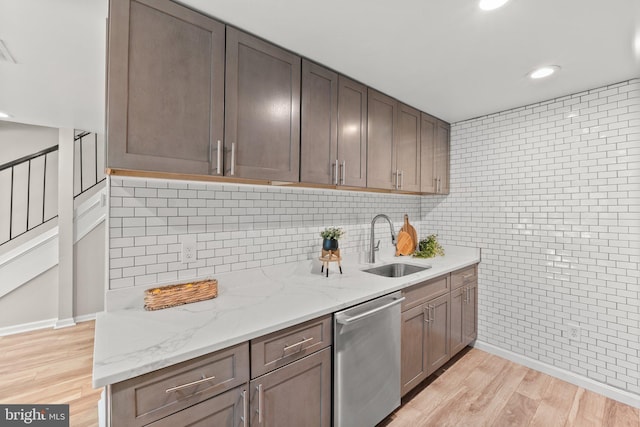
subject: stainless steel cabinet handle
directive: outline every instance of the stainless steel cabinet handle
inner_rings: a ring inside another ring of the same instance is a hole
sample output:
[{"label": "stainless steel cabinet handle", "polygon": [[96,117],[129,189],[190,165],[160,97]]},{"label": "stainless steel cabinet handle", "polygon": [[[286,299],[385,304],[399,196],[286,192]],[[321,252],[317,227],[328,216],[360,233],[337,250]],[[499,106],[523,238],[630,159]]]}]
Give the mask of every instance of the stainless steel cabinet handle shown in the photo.
[{"label": "stainless steel cabinet handle", "polygon": [[400,172],[399,170],[400,176],[400,184],[399,188],[401,189],[403,188],[404,176],[404,172],[402,169]]},{"label": "stainless steel cabinet handle", "polygon": [[339,172],[339,162],[337,158],[335,161],[335,163],[333,166],[335,173],[334,180],[334,184],[338,186],[339,180],[338,176]]},{"label": "stainless steel cabinet handle", "polygon": [[341,185],[343,185],[345,184],[346,168],[346,161],[343,160],[342,164],[341,175]]},{"label": "stainless steel cabinet handle", "polygon": [[177,386],[166,389],[165,392],[168,393],[174,392],[189,387],[214,380],[216,376],[212,376],[210,377],[203,377],[202,379],[198,380],[192,382]]},{"label": "stainless steel cabinet handle", "polygon": [[473,273],[468,275],[463,275],[463,280],[465,280],[473,277],[474,275]]},{"label": "stainless steel cabinet handle", "polygon": [[348,318],[344,318],[336,316],[336,322],[340,324],[347,325],[351,323],[362,319],[374,314],[387,308],[391,307],[400,303],[405,300],[405,297],[400,297],[388,303],[368,311]]},{"label": "stainless steel cabinet handle", "polygon": [[247,427],[248,423],[248,408],[247,395],[247,391],[243,389],[242,393],[243,407],[243,414],[241,418],[243,422],[243,427]]},{"label": "stainless steel cabinet handle", "polygon": [[217,166],[216,171],[218,175],[221,175],[222,173],[222,146],[221,140],[217,140]]},{"label": "stainless steel cabinet handle", "polygon": [[264,393],[262,384],[257,385],[258,395],[258,423],[262,425],[263,419],[264,402],[264,397],[263,395]]},{"label": "stainless steel cabinet handle", "polygon": [[213,142],[209,141],[208,152],[209,174],[210,173],[211,173],[212,154],[212,143]]},{"label": "stainless steel cabinet handle", "polygon": [[468,297],[468,293],[466,288],[463,288],[462,291],[464,293],[464,297],[463,302],[465,303],[469,302],[467,300]]},{"label": "stainless steel cabinet handle", "polygon": [[431,310],[431,321],[435,321],[435,305],[431,305],[433,306],[430,306]]},{"label": "stainless steel cabinet handle", "polygon": [[314,340],[314,337],[309,337],[311,338],[306,339],[303,337],[302,341],[292,345],[286,346],[283,348],[283,353],[284,353],[291,349],[299,346],[298,352],[302,350],[302,344],[304,344],[313,340]]},{"label": "stainless steel cabinet handle", "polygon": [[428,306],[424,306],[423,309],[423,314],[425,323],[429,323],[430,321],[429,310],[428,312],[429,308]]},{"label": "stainless steel cabinet handle", "polygon": [[230,175],[233,176],[235,175],[235,142],[232,142],[231,145],[231,159],[230,164],[231,162],[230,169]]}]

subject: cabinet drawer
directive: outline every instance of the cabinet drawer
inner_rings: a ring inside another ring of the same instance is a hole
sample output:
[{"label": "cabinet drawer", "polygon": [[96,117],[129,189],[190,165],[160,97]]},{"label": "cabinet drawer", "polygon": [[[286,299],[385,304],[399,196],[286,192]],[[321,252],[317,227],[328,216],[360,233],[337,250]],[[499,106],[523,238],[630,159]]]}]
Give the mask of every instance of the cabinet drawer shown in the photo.
[{"label": "cabinet drawer", "polygon": [[246,404],[248,406],[246,387],[239,387],[222,394],[164,418],[149,425],[148,427],[166,427],[189,426],[242,426]]},{"label": "cabinet drawer", "polygon": [[466,285],[471,285],[477,283],[477,264],[470,266],[451,273],[451,286],[453,290]]},{"label": "cabinet drawer", "polygon": [[332,339],[332,329],[331,314],[261,337],[251,341],[251,379],[255,378],[277,368],[331,345]]},{"label": "cabinet drawer", "polygon": [[445,275],[418,284],[410,287],[403,290],[403,295],[406,299],[402,304],[402,311],[412,308],[425,302],[433,298],[449,292],[450,286],[450,280],[449,275]]},{"label": "cabinet drawer", "polygon": [[111,386],[112,402],[112,426],[142,426],[174,413],[245,383],[249,380],[249,353],[248,342],[236,346],[121,382]]}]

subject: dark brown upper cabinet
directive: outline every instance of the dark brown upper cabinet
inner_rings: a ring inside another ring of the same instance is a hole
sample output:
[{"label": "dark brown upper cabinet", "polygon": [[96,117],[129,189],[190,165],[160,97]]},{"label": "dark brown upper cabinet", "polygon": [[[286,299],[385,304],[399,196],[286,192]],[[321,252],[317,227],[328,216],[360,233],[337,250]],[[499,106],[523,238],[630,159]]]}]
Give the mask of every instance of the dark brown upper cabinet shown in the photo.
[{"label": "dark brown upper cabinet", "polygon": [[300,94],[301,60],[299,56],[231,27],[227,27],[226,52],[226,71],[225,148],[225,175],[246,178],[277,180],[295,182],[299,181],[300,163]]},{"label": "dark brown upper cabinet", "polygon": [[208,174],[216,167],[213,151],[223,138],[224,102],[224,55],[225,25],[167,0],[111,0],[108,37],[107,94],[107,167],[118,168]]},{"label": "dark brown upper cabinet", "polygon": [[309,61],[303,59],[302,74],[301,169],[301,181],[312,183],[366,187],[367,112],[367,87]]},{"label": "dark brown upper cabinet", "polygon": [[398,183],[397,189],[416,192],[420,191],[420,178],[421,174],[420,165],[420,137],[421,113],[417,110],[404,104],[400,103],[398,110],[398,117],[397,134],[395,140],[396,166],[396,171]]},{"label": "dark brown upper cabinet", "polygon": [[385,189],[396,189],[397,183],[395,164],[395,158],[394,135],[396,131],[398,103],[395,99],[369,88],[368,93],[368,124],[367,187]]},{"label": "dark brown upper cabinet", "polygon": [[428,193],[439,194],[449,194],[449,161],[450,139],[450,125],[427,114],[421,113],[421,187],[420,191]]},{"label": "dark brown upper cabinet", "polygon": [[367,187],[374,188],[411,191],[420,191],[420,112],[372,89],[369,89],[368,116],[368,162]]},{"label": "dark brown upper cabinet", "polygon": [[302,96],[301,119],[301,181],[305,182],[325,184],[339,184],[338,143],[337,125],[338,121],[338,74],[309,61],[302,60]]},{"label": "dark brown upper cabinet", "polygon": [[358,187],[366,187],[367,183],[367,86],[340,75],[338,81],[338,165],[340,169],[339,184]]}]

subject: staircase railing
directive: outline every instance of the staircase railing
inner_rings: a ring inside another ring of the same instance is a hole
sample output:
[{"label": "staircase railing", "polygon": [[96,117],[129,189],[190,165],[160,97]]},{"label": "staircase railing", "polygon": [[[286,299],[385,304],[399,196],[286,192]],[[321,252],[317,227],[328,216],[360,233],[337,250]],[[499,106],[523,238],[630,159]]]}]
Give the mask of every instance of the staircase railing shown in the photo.
[{"label": "staircase railing", "polygon": [[27,156],[15,160],[0,166],[0,193],[3,200],[0,203],[0,219],[0,244],[3,244],[57,217],[57,182],[54,187],[46,181],[52,179],[50,158],[55,158],[53,163],[56,171],[53,175],[57,181],[57,156],[58,146],[56,145]]},{"label": "staircase railing", "polygon": [[[52,220],[57,217],[58,167],[58,144],[30,155],[9,162],[0,166],[0,246]],[[88,132],[78,132],[74,138],[75,161],[74,166],[74,199],[104,181],[104,148],[99,142],[97,134]]]},{"label": "staircase railing", "polygon": [[98,134],[85,131],[76,131],[77,133],[74,138],[75,151],[74,198],[96,186],[106,179],[104,172],[104,146],[98,142]]}]

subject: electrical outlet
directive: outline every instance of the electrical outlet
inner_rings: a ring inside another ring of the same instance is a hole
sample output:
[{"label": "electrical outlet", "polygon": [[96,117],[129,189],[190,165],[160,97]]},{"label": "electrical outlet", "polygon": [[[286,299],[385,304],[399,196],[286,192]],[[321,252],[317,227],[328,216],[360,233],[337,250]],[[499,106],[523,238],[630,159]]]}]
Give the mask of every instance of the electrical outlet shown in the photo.
[{"label": "electrical outlet", "polygon": [[193,236],[183,236],[181,240],[182,246],[182,255],[181,259],[182,263],[187,263],[195,261],[197,259],[196,242],[196,238]]},{"label": "electrical outlet", "polygon": [[567,332],[568,338],[573,341],[580,341],[581,331],[579,326],[575,325],[568,325]]}]

